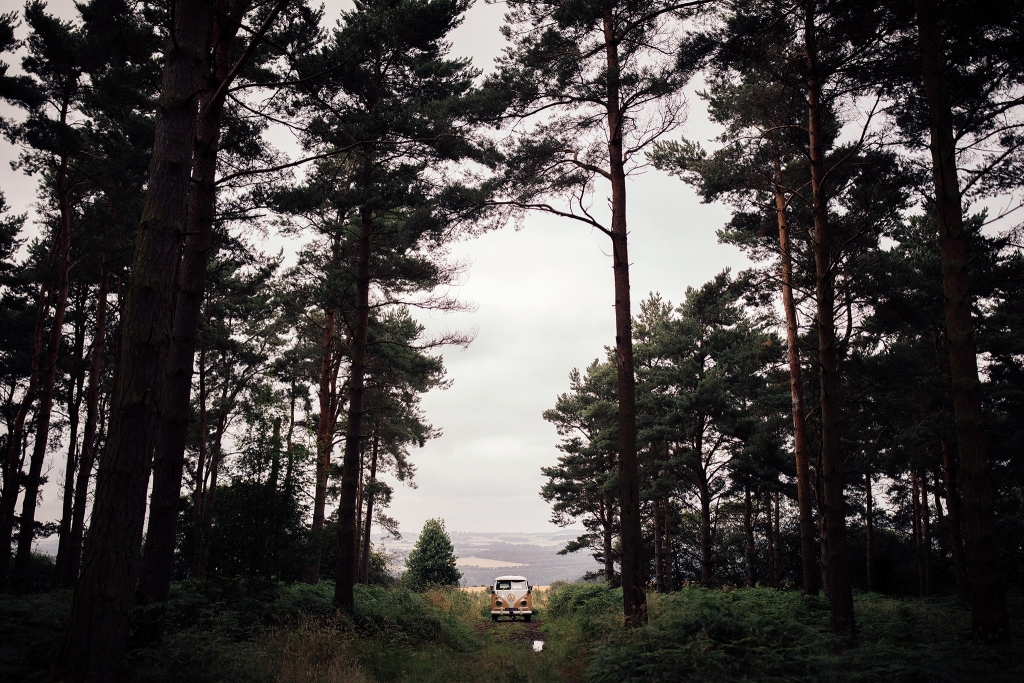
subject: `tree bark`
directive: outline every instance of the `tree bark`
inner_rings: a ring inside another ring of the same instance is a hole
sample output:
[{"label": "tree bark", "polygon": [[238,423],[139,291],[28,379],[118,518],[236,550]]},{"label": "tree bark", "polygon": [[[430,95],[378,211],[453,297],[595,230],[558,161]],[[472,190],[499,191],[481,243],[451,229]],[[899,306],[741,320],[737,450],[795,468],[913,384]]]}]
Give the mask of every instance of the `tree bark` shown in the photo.
[{"label": "tree bark", "polygon": [[874,592],[877,590],[876,583],[876,576],[874,564],[873,541],[873,496],[871,474],[865,473],[866,489],[866,570],[867,588],[868,592]]},{"label": "tree bark", "polygon": [[796,306],[792,287],[793,271],[786,200],[781,189],[781,160],[775,158],[775,186],[774,190],[781,258],[780,277],[787,338],[787,354],[790,373],[791,407],[794,430],[794,450],[796,466],[802,569],[804,591],[806,595],[817,595],[819,591],[813,508],[813,495],[811,489],[801,363],[799,348],[799,331]]},{"label": "tree bark", "polygon": [[317,453],[313,515],[310,533],[309,549],[310,555],[306,570],[305,582],[314,585],[319,582],[322,540],[322,531],[324,526],[327,482],[333,445],[334,431],[334,411],[336,383],[331,381],[334,367],[333,352],[336,311],[330,307],[325,313],[325,321],[321,360],[319,391],[319,405],[320,411],[316,437]]},{"label": "tree bark", "polygon": [[671,592],[674,588],[673,572],[674,562],[674,554],[672,550],[671,533],[671,521],[672,515],[670,498],[666,497],[664,504],[664,526],[663,541],[664,543],[663,556],[665,563],[665,588],[667,592]]},{"label": "tree bark", "polygon": [[751,496],[749,487],[744,487],[744,515],[743,519],[746,542],[746,572],[747,586],[751,588],[756,587],[756,567],[757,557],[752,518],[753,513]]},{"label": "tree bark", "polygon": [[781,588],[782,558],[782,550],[780,528],[780,494],[776,490],[773,494],[774,514],[773,529],[774,545],[773,549],[774,569],[772,576],[772,588]]},{"label": "tree bark", "polygon": [[[356,291],[357,296],[354,327],[351,338],[351,371],[349,383],[349,409],[345,448],[342,469],[342,478],[338,520],[338,539],[334,601],[345,610],[351,612],[354,607],[354,586],[356,575],[355,555],[357,542],[355,520],[356,488],[360,461],[362,426],[364,411],[365,378],[369,309],[370,262],[372,227],[372,212],[365,206],[361,211],[359,242],[356,273]],[[368,165],[371,155],[368,151],[367,155]]]},{"label": "tree bark", "polygon": [[66,155],[61,160],[57,175],[57,190],[60,209],[60,226],[57,238],[57,278],[54,308],[44,361],[41,368],[43,372],[38,392],[39,402],[36,414],[36,435],[25,484],[22,511],[19,527],[18,545],[12,578],[12,588],[15,595],[23,594],[27,588],[28,571],[34,534],[35,515],[41,475],[47,449],[59,353],[62,339],[63,325],[68,300],[71,220],[66,177],[68,162]]},{"label": "tree bark", "polygon": [[87,395],[86,418],[83,436],[82,455],[76,483],[73,514],[70,538],[69,559],[64,578],[64,587],[71,588],[77,583],[81,564],[85,515],[88,497],[88,491],[95,459],[97,442],[97,425],[99,421],[100,373],[107,328],[107,301],[109,270],[105,255],[101,260],[96,313],[96,323],[91,352]]},{"label": "tree bark", "polygon": [[122,375],[112,403],[107,447],[100,464],[89,537],[85,550],[82,577],[76,589],[62,658],[72,681],[117,681],[130,627],[140,557],[148,480],[158,427],[164,363],[170,340],[172,312],[170,308],[179,243],[187,225],[187,205],[192,163],[192,145],[196,124],[196,100],[208,38],[212,6],[201,0],[175,0],[172,37],[167,47],[152,158],[122,323]]},{"label": "tree bark", "polygon": [[[212,234],[216,205],[216,171],[223,115],[223,98],[213,102],[214,96],[231,71],[232,48],[239,28],[250,2],[232,2],[230,16],[214,18],[212,40],[212,64],[207,59],[204,69],[206,73],[199,97],[199,117],[196,131],[192,190],[189,197],[188,228],[181,260],[173,324],[161,405],[160,436],[155,450],[150,513],[137,600],[139,604],[166,601],[169,594],[188,427],[189,409],[198,329],[204,296],[206,273],[212,246]],[[221,12],[225,2],[216,3]]]},{"label": "tree bark", "polygon": [[601,501],[602,521],[602,532],[603,570],[604,580],[610,585],[614,584],[613,534],[612,521],[612,508],[607,499],[607,496],[603,496]]},{"label": "tree bark", "polygon": [[655,588],[658,593],[665,593],[664,585],[662,536],[663,532],[662,523],[662,513],[660,501],[655,497],[651,502],[653,513],[654,541]]},{"label": "tree bark", "polygon": [[6,591],[11,552],[11,545],[15,508],[21,484],[20,480],[22,459],[21,450],[24,434],[24,427],[28,412],[37,394],[39,371],[39,362],[42,352],[42,333],[51,295],[48,286],[44,283],[39,286],[37,309],[33,333],[33,350],[29,383],[15,419],[13,428],[8,437],[4,466],[4,486],[0,512],[0,592]]},{"label": "tree bark", "polygon": [[84,345],[86,326],[86,305],[88,288],[82,286],[76,307],[78,316],[75,322],[74,345],[72,355],[72,366],[69,376],[69,384],[67,405],[69,422],[69,442],[62,496],[62,513],[59,530],[59,541],[53,581],[54,587],[61,587],[67,583],[66,578],[70,548],[70,533],[72,521],[76,475],[78,464],[78,433],[85,374],[84,369]]},{"label": "tree bark", "polygon": [[913,533],[918,572],[919,586],[919,596],[926,596],[925,587],[925,574],[923,550],[921,524],[921,508],[919,494],[920,487],[918,477],[916,470],[912,469],[910,473],[911,477],[913,502],[912,507]]},{"label": "tree bark", "polygon": [[[196,553],[193,565],[193,578],[203,579],[207,578],[209,552],[219,470],[223,455],[222,442],[227,423],[228,409],[226,401],[222,401],[220,411],[218,415],[213,446],[211,450],[210,473],[210,484],[203,497],[203,506],[197,529],[196,542]],[[225,395],[227,384],[227,378],[225,378]]]},{"label": "tree bark", "polygon": [[379,441],[379,423],[374,424],[369,480],[370,494],[367,498],[363,534],[362,551],[361,556],[362,560],[361,575],[360,581],[365,585],[369,585],[369,555],[371,547],[371,534],[372,518],[375,495],[373,487],[376,481]]},{"label": "tree bark", "polygon": [[933,583],[931,563],[931,535],[930,512],[928,500],[927,470],[922,470],[919,477],[921,490],[922,538],[924,577],[924,595],[930,597],[933,593]]},{"label": "tree bark", "polygon": [[981,392],[971,307],[972,303],[961,197],[956,165],[956,148],[952,112],[952,100],[946,80],[943,41],[934,0],[914,0],[920,43],[924,94],[929,114],[939,247],[942,266],[944,305],[962,490],[966,561],[972,592],[972,629],[975,641],[1009,644],[1010,628],[994,521],[994,508],[989,477],[989,465],[985,450]]},{"label": "tree bark", "polygon": [[700,528],[700,554],[701,584],[706,587],[710,586],[712,575],[712,549],[711,526],[711,503],[709,486],[705,471],[701,470],[699,474],[698,491],[701,515]]},{"label": "tree bark", "polygon": [[[198,452],[193,495],[193,512],[196,524],[200,524],[205,488],[206,467],[208,451],[208,426],[206,368],[207,342],[204,335],[200,351],[199,362],[198,412],[197,443]],[[192,547],[194,553],[196,548]]]},{"label": "tree bark", "polygon": [[954,572],[959,600],[967,601],[971,596],[970,584],[966,571],[962,533],[960,504],[958,491],[955,460],[947,442],[941,442],[946,493],[947,517],[949,529],[951,550],[954,566]]},{"label": "tree bark", "polygon": [[626,204],[626,181],[623,154],[623,117],[619,99],[620,93],[617,24],[614,14],[609,8],[602,16],[608,72],[607,83],[607,110],[609,167],[612,217],[611,223],[616,323],[616,360],[618,384],[618,403],[621,571],[624,608],[624,625],[629,628],[648,623],[646,600],[640,509],[636,433],[635,381],[632,337]]},{"label": "tree bark", "polygon": [[821,463],[824,499],[821,506],[822,528],[822,573],[831,609],[831,627],[835,633],[852,641],[856,636],[851,583],[847,558],[847,543],[839,423],[839,385],[838,352],[834,316],[835,294],[835,276],[829,227],[827,200],[824,192],[825,164],[820,106],[821,84],[816,38],[815,0],[806,0],[804,36],[807,77],[808,122],[813,201],[813,242],[815,258],[820,380],[821,442]]}]

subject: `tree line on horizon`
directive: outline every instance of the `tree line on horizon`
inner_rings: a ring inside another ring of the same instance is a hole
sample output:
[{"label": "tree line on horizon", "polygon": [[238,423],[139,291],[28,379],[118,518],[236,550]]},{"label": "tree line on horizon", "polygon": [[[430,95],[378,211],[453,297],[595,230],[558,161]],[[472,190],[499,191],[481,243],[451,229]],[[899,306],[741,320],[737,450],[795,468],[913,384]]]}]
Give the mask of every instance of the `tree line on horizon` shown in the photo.
[{"label": "tree line on horizon", "polygon": [[[382,473],[412,481],[411,448],[439,435],[418,405],[422,393],[446,385],[440,348],[470,343],[471,334],[428,337],[409,309],[457,310],[463,305],[447,293],[463,269],[448,259],[449,244],[543,211],[597,229],[612,240],[616,336],[610,359],[571,376],[572,388],[547,415],[567,438],[545,494],[564,518],[584,518],[606,569],[622,585],[626,627],[645,623],[647,584],[665,590],[691,574],[707,585],[732,571],[717,520],[744,516],[747,581],[756,581],[755,519],[770,516],[770,581],[782,583],[786,500],[796,500],[801,580],[807,593],[825,589],[836,634],[855,639],[848,529],[863,490],[868,530],[890,511],[872,510],[871,478],[913,495],[912,515],[926,574],[933,549],[929,492],[940,509],[960,592],[970,595],[976,640],[1007,641],[1004,565],[1021,538],[1012,520],[1020,489],[1013,415],[1019,415],[1018,234],[992,235],[970,203],[1018,192],[1022,158],[1020,16],[1017,5],[915,0],[876,7],[845,0],[641,2],[510,0],[502,33],[510,44],[490,74],[447,52],[471,0],[360,0],[328,30],[321,9],[300,0],[84,1],[74,22],[57,20],[36,0],[0,17],[0,48],[8,57],[21,49],[20,72],[0,64],[0,98],[21,111],[1,124],[19,151],[14,165],[40,179],[35,220],[4,210],[0,228],[3,382],[3,492],[0,501],[0,583],[17,594],[30,589],[33,538],[59,533],[55,585],[74,588],[70,626],[60,663],[74,680],[113,680],[118,676],[135,605],[165,602],[173,578],[244,574],[314,582],[332,574],[338,607],[352,610],[354,583],[368,580],[372,523],[395,532]],[[630,310],[626,178],[652,163],[735,210],[719,237],[747,252],[759,267],[694,289],[678,309],[655,296]],[[54,529],[35,520],[47,454],[66,448],[61,518]],[[684,90],[696,77],[721,137],[705,143],[670,137],[687,116]],[[299,245],[293,265],[257,247],[274,230]],[[292,132],[302,149],[293,159],[272,146],[270,132]],[[573,508],[572,496],[584,490],[598,510]],[[593,194],[608,190],[608,211],[593,211]]]}]

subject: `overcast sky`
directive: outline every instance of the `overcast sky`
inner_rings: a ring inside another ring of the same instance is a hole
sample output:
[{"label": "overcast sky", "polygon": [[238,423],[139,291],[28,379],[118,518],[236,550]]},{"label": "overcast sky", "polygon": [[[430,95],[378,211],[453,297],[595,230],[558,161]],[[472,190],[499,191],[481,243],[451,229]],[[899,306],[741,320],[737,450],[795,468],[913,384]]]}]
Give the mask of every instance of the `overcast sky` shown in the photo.
[{"label": "overcast sky", "polygon": [[[459,298],[477,305],[473,313],[423,315],[420,320],[432,331],[478,329],[478,337],[467,350],[449,349],[443,352],[452,388],[427,395],[422,402],[429,420],[445,434],[415,453],[418,489],[398,486],[389,514],[399,520],[404,534],[417,534],[426,518],[443,517],[449,529],[463,531],[541,531],[552,528],[549,507],[538,495],[543,482],[540,468],[557,462],[557,434],[540,416],[568,386],[567,373],[605,355],[604,347],[614,343],[613,287],[609,240],[602,234],[570,221],[538,215],[528,218],[522,231],[507,228],[455,246],[453,255],[472,264]],[[627,192],[633,310],[653,290],[678,303],[688,286],[699,286],[724,268],[742,269],[748,264],[737,249],[718,244],[715,233],[729,217],[724,207],[703,205],[683,183],[653,169],[630,180]],[[478,0],[452,38],[454,54],[472,57],[478,67],[487,71],[505,44],[499,29],[505,9],[503,5],[486,5]],[[0,185],[16,210],[27,210],[33,201],[35,181],[13,171],[0,163]],[[56,480],[60,479],[64,454],[51,454],[47,464],[51,481],[44,492],[41,520],[57,520],[60,506]],[[691,96],[689,121],[676,135],[706,141],[715,135],[699,100]],[[74,16],[71,1],[50,2],[51,10],[68,19]],[[328,20],[332,25],[343,2],[328,3]],[[3,160],[12,159],[13,148],[0,142]],[[276,251],[282,242],[274,237],[264,248]],[[595,206],[605,206],[604,193],[595,197]]]}]

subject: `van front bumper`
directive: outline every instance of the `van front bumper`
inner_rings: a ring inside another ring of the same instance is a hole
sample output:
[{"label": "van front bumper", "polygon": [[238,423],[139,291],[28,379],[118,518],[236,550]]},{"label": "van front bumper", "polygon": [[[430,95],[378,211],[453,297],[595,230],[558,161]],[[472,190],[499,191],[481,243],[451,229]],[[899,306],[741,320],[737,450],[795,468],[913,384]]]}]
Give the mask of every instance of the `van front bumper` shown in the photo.
[{"label": "van front bumper", "polygon": [[515,616],[532,615],[532,609],[524,609],[507,608],[499,610],[493,608],[491,611],[491,616],[499,616],[506,615]]}]

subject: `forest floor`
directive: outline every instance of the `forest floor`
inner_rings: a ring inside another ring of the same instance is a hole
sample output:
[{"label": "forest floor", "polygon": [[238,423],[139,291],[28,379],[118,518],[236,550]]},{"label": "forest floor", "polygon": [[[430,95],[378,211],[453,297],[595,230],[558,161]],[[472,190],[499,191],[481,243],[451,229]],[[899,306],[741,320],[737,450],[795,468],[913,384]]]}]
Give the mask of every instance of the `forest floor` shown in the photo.
[{"label": "forest floor", "polygon": [[[317,587],[233,581],[176,584],[163,615],[163,633],[155,641],[156,610],[139,609],[123,680],[129,683],[374,683],[407,682],[554,683],[670,681],[712,683],[730,681],[960,683],[1024,681],[1024,598],[1012,593],[1010,605],[1016,642],[1013,647],[977,647],[970,643],[970,611],[951,598],[903,599],[872,594],[855,596],[859,632],[857,646],[841,643],[828,633],[828,610],[824,599],[805,599],[797,590],[684,588],[670,595],[650,595],[651,625],[624,634],[621,628],[621,592],[600,585],[570,584],[536,596],[539,615],[531,623],[490,620],[486,594],[453,590],[412,593],[399,589],[358,587],[355,615],[340,615],[331,604],[333,586],[327,581]],[[55,668],[70,604],[70,591],[53,591],[16,598],[0,595],[0,681],[60,681]]]}]

